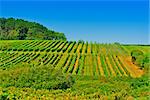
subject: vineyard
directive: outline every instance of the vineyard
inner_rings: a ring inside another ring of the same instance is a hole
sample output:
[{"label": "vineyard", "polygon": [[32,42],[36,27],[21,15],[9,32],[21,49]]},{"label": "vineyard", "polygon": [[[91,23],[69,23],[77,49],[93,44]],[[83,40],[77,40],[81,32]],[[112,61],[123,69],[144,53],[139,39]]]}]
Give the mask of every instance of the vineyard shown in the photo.
[{"label": "vineyard", "polygon": [[96,43],[80,42],[70,41],[48,40],[29,40],[15,41],[11,40],[9,41],[0,41],[0,69],[6,70],[7,69],[12,68],[21,64],[23,65],[38,66],[49,65],[53,65],[56,70],[60,69],[64,72],[63,73],[82,76],[89,76],[101,78],[102,77],[113,77],[120,76],[133,77],[133,78],[142,76],[144,71],[140,69],[135,65],[131,62],[131,59],[129,51],[127,47],[121,45],[113,44],[102,44]]}]

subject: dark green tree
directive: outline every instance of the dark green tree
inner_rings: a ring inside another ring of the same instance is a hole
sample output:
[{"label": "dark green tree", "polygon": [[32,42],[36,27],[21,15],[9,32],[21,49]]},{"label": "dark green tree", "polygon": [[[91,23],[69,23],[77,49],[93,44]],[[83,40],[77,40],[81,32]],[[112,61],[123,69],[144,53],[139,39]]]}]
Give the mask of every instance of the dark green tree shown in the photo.
[{"label": "dark green tree", "polygon": [[24,40],[27,36],[26,35],[28,31],[28,28],[24,27],[22,27],[19,29],[19,33],[18,38],[20,40]]},{"label": "dark green tree", "polygon": [[38,23],[34,22],[29,22],[22,19],[6,18],[8,19],[4,18],[0,18],[0,40],[20,39],[21,40],[28,39],[32,40],[32,39],[36,40],[34,39],[43,40],[43,39],[50,40],[66,40],[66,38],[64,34],[65,33],[56,32],[52,30],[50,30],[44,26]]}]

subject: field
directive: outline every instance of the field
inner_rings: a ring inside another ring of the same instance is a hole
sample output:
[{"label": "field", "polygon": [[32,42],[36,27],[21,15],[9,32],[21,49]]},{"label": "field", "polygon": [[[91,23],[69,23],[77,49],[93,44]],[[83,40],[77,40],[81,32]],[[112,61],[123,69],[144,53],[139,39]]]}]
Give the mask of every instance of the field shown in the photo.
[{"label": "field", "polygon": [[106,77],[125,76],[138,77],[142,75],[143,71],[139,69],[138,68],[138,67],[131,63],[129,54],[127,54],[123,47],[119,47],[118,45],[112,44],[106,44],[78,43],[74,42],[54,41],[12,41],[8,42],[7,40],[7,43],[1,41],[1,45],[0,50],[1,50],[0,57],[1,60],[0,65],[2,69],[6,69],[10,67],[13,67],[18,64],[31,64],[32,66],[51,65],[55,66],[56,69],[62,69],[64,73],[70,73],[74,75],[83,75],[102,77],[102,76]]},{"label": "field", "polygon": [[[135,49],[140,48],[137,46],[130,46],[114,44],[104,44],[94,43],[69,41],[49,40],[8,40],[0,41],[0,71],[2,76],[9,73],[15,73],[13,71],[19,70],[17,74],[26,69],[20,69],[27,66],[32,67],[53,66],[53,72],[56,70],[61,70],[63,74],[67,75],[71,75],[75,78],[76,82],[74,87],[83,87],[80,85],[84,85],[88,87],[93,87],[88,85],[97,84],[94,88],[98,88],[102,86],[107,85],[107,81],[111,79],[118,80],[121,78],[125,78],[125,80],[136,79],[136,78],[140,79],[144,75],[144,71],[137,66],[131,62],[130,52]],[[98,96],[94,97],[93,96],[101,94],[104,98],[108,99],[113,96],[108,93],[103,93],[100,91],[96,91],[99,89],[93,90],[86,90],[91,92],[88,97],[88,92],[85,97],[80,95],[84,93],[75,89],[74,92],[76,93],[70,93],[71,90],[66,90],[66,92],[57,90],[50,91],[46,90],[41,90],[35,91],[34,89],[30,88],[5,87],[4,88],[2,84],[0,89],[1,90],[0,94],[2,94],[4,89],[6,89],[8,93],[12,94],[17,92],[22,92],[20,97],[25,96],[23,91],[29,91],[25,93],[29,93],[32,92],[34,96],[28,94],[27,98],[33,98],[38,99],[37,93],[40,92],[39,96],[43,93],[43,97],[41,96],[41,99],[47,98],[47,97],[59,99],[65,99],[71,97],[74,99],[85,99],[86,97],[99,98]],[[150,46],[141,46],[143,52],[145,53],[149,52]],[[101,83],[98,87],[99,81]],[[14,94],[18,96],[20,94]],[[83,88],[79,88],[79,89],[85,89]],[[128,94],[128,99],[130,96]],[[147,96],[148,94],[143,95]],[[133,98],[133,95],[130,97]],[[118,85],[118,83],[115,84]],[[146,89],[147,91],[147,86]]]}]

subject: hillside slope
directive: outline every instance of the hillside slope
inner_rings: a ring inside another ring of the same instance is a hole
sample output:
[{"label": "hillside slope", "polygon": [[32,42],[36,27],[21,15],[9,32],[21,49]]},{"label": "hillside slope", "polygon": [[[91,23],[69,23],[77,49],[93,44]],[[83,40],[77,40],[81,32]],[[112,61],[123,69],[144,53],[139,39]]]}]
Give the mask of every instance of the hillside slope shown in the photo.
[{"label": "hillside slope", "polygon": [[[132,63],[130,54],[120,45],[110,44],[98,44],[85,42],[65,41],[56,40],[48,41],[42,41],[44,40],[38,41],[34,40],[34,41],[30,40],[26,41],[13,41],[9,40],[11,41],[0,41],[1,47],[0,45],[1,56],[0,54],[1,60],[0,67],[6,69],[10,67],[12,67],[16,65],[27,64],[36,66],[47,65],[51,65],[55,67],[55,69],[60,69],[65,73],[70,73],[74,75],[80,75],[96,77],[100,78],[103,77],[109,77],[124,76],[139,77],[143,75],[143,71],[138,68],[137,66]],[[7,55],[7,57],[6,58],[4,57],[3,59],[3,55]],[[7,59],[8,56],[9,59]]]},{"label": "hillside slope", "polygon": [[[0,43],[0,100],[12,99],[43,100],[49,100],[53,99],[60,100],[90,100],[88,99],[97,100],[132,100],[135,98],[141,100],[148,100],[150,92],[149,90],[150,86],[148,73],[147,75],[144,70],[135,65],[131,62],[130,49],[126,48],[129,46],[118,45],[114,44],[103,44],[83,42],[54,40],[1,40]],[[150,53],[146,51],[150,48],[147,46],[140,49],[145,51],[145,53]],[[136,48],[131,48],[133,49],[137,49],[138,45]]]},{"label": "hillside slope", "polygon": [[66,38],[64,34],[64,33],[57,32],[50,30],[44,26],[38,23],[34,22],[24,21],[26,20],[21,19],[7,18],[9,19],[4,18],[0,18],[0,40],[37,40],[35,39],[42,40],[66,40]]}]

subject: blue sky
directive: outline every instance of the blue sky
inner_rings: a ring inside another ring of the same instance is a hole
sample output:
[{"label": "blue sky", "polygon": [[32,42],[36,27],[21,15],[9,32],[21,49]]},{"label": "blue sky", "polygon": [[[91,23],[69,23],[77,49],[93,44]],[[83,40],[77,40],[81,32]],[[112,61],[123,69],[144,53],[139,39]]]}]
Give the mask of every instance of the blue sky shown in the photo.
[{"label": "blue sky", "polygon": [[38,22],[42,24],[50,29],[52,29],[56,31],[65,33],[66,36],[68,40],[79,40],[81,39],[87,41],[94,41],[102,43],[109,43],[114,42],[127,43],[136,44],[134,43],[143,44],[147,44],[149,43],[148,38],[149,40],[148,27],[148,0],[69,0],[55,0],[57,1],[49,0],[25,0],[21,1],[17,0],[0,0],[0,17],[4,17],[9,18],[7,17],[22,18],[26,20]]}]

